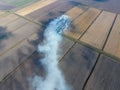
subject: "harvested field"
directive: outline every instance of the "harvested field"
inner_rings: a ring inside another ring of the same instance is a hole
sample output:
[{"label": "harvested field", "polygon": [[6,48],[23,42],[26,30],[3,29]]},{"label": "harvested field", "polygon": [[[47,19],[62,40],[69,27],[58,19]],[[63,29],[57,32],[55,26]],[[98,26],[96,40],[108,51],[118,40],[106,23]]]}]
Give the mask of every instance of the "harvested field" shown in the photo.
[{"label": "harvested field", "polygon": [[30,79],[36,75],[41,76],[45,76],[45,72],[42,65],[38,62],[43,58],[43,54],[38,52],[37,48],[39,44],[43,42],[45,37],[43,35],[45,28],[50,21],[64,14],[68,15],[71,20],[71,26],[65,31],[64,31],[62,36],[63,38],[59,48],[61,50],[58,63],[60,69],[65,77],[66,82],[75,90],[120,90],[120,82],[119,78],[120,74],[120,45],[119,41],[120,15],[116,13],[110,12],[92,7],[85,6],[79,3],[75,3],[74,1],[52,0],[46,0],[44,1],[39,1],[35,3],[21,9],[15,12],[10,12],[0,11],[0,90],[33,90],[33,89],[30,83]]}]

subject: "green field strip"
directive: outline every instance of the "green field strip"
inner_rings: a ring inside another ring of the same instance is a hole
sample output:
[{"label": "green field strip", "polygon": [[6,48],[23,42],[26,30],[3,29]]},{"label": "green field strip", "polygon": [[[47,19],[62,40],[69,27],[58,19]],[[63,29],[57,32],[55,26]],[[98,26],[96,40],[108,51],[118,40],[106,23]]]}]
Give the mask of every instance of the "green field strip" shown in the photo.
[{"label": "green field strip", "polygon": [[20,6],[24,6],[25,4],[32,3],[37,1],[41,1],[39,0],[2,0],[2,1],[14,6],[18,6],[16,7]]}]

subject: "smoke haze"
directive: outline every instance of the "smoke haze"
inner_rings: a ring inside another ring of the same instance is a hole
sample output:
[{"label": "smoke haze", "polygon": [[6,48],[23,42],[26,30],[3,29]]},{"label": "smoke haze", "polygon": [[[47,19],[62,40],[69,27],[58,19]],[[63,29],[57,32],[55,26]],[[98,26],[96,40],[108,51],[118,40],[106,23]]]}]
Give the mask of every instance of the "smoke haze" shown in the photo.
[{"label": "smoke haze", "polygon": [[63,31],[64,30],[68,28],[71,22],[70,23],[70,18],[68,16],[64,15],[61,16],[54,20],[50,22],[46,29],[45,28],[44,35],[44,40],[42,44],[38,46],[38,52],[42,53],[46,56],[41,60],[40,59],[40,64],[41,62],[45,71],[46,75],[45,77],[37,76],[33,76],[35,77],[31,80],[32,82],[32,84],[33,90],[71,90],[70,86],[68,85],[67,84],[61,71],[59,68],[58,64],[59,52],[60,52],[59,50],[59,46],[62,40],[62,36],[61,35]]}]

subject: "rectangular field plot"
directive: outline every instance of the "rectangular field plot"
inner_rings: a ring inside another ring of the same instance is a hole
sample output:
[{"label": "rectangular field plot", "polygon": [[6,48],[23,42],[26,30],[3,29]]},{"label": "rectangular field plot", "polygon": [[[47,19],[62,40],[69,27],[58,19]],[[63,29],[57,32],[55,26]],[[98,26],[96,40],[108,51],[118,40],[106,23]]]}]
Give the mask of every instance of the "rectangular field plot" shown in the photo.
[{"label": "rectangular field plot", "polygon": [[[54,9],[63,3],[61,2],[63,1],[56,1],[52,3],[48,5],[47,5],[41,9],[41,8],[38,9],[27,14],[26,17],[33,19],[34,19],[45,16],[47,14],[53,9]],[[38,5],[38,7],[39,7],[39,6]]]},{"label": "rectangular field plot", "polygon": [[43,1],[40,1],[33,4],[24,8],[17,11],[15,12],[18,14],[24,16],[31,13],[32,12],[36,10],[44,7],[56,1],[57,0],[47,0]]},{"label": "rectangular field plot", "polygon": [[68,53],[60,62],[60,68],[62,69],[63,73],[64,74],[67,81],[71,86],[72,88],[73,86],[73,90],[82,90],[83,86],[91,71],[96,61],[98,54],[98,53],[89,48],[87,48],[81,45],[77,44],[68,52]]},{"label": "rectangular field plot", "polygon": [[111,54],[120,58],[120,15],[118,15],[114,24],[112,30],[110,34],[110,37],[109,37],[106,45],[104,49],[104,51]]},{"label": "rectangular field plot", "polygon": [[[71,26],[70,30],[66,30],[66,32],[64,34],[68,37],[72,38],[76,40],[82,35],[82,32],[83,34],[86,30],[91,24],[99,14],[100,12],[100,10],[93,8],[91,8],[86,11],[81,15],[75,19],[76,20],[72,22],[72,26]],[[74,13],[73,14],[74,16]]]},{"label": "rectangular field plot", "polygon": [[[60,4],[61,5],[59,5],[53,9],[52,9],[45,13],[47,14],[42,13],[44,14],[40,16],[36,19],[36,20],[42,23],[44,24],[42,25],[46,25],[47,21],[48,23],[49,21],[54,19],[64,14],[66,13],[64,12],[66,12],[72,8],[73,8],[73,5],[66,1],[61,1]],[[43,17],[43,15],[44,15],[44,16]]]},{"label": "rectangular field plot", "polygon": [[95,69],[90,78],[88,81],[88,82],[84,90],[119,90],[120,88],[120,77],[119,79],[120,73],[120,63],[115,61],[115,60],[109,57],[102,55],[101,56],[95,68]]},{"label": "rectangular field plot", "polygon": [[24,6],[24,5],[32,2],[32,3],[40,0],[0,0],[1,1],[3,1],[11,5],[16,6]]},{"label": "rectangular field plot", "polygon": [[100,15],[90,27],[80,40],[90,45],[99,49],[103,49],[102,48],[104,44],[108,34],[111,28],[113,23],[114,23],[114,21],[116,14],[104,11],[103,11]]},{"label": "rectangular field plot", "polygon": [[69,16],[72,22],[76,17],[77,19],[77,15],[78,17],[82,12],[83,14],[83,12],[82,8],[77,7],[73,7],[73,8],[66,12],[65,14]]}]

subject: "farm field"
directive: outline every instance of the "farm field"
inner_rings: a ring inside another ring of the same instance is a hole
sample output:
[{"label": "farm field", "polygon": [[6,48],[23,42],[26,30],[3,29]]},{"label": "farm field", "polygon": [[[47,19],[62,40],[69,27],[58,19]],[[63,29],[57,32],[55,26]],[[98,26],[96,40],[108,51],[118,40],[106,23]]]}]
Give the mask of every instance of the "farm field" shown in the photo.
[{"label": "farm field", "polygon": [[[64,14],[69,16],[71,20],[71,25],[68,29],[64,31],[62,36],[63,40],[59,48],[61,51],[61,55],[60,55],[58,64],[68,84],[75,90],[120,90],[120,77],[119,79],[120,73],[120,43],[119,38],[120,38],[119,34],[120,30],[119,31],[120,25],[120,14],[108,11],[93,7],[90,7],[71,0],[47,0],[41,1],[35,0],[35,3],[26,6],[16,11],[0,11],[0,35],[1,33],[0,40],[0,90],[33,90],[30,84],[29,79],[35,75],[39,75],[44,76],[44,71],[42,67],[39,63],[43,56],[43,54],[38,53],[37,48],[39,44],[43,42],[44,39],[43,34],[45,29],[49,22],[58,17]],[[3,0],[12,4],[19,3],[15,5],[20,7],[20,3],[16,2],[12,0],[8,2],[8,0]],[[24,2],[27,3],[32,1],[30,0]],[[23,3],[25,0],[20,1]]]},{"label": "farm field", "polygon": [[41,1],[39,0],[0,0],[0,10],[16,10],[28,5],[29,5],[38,1]]},{"label": "farm field", "polygon": [[16,6],[20,6],[24,5],[28,3],[39,1],[41,0],[22,0],[18,1],[14,0],[0,0],[2,2],[8,3],[8,4]]}]

